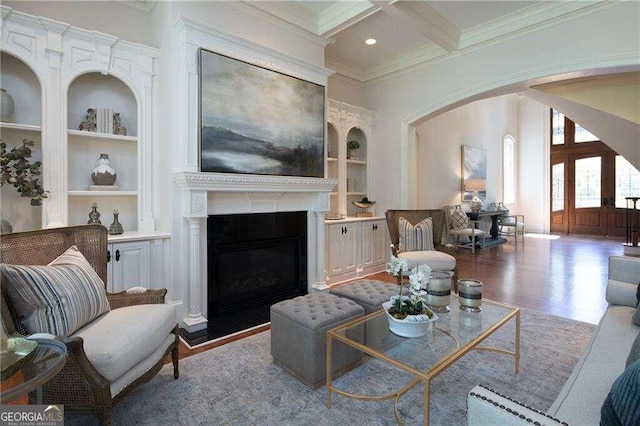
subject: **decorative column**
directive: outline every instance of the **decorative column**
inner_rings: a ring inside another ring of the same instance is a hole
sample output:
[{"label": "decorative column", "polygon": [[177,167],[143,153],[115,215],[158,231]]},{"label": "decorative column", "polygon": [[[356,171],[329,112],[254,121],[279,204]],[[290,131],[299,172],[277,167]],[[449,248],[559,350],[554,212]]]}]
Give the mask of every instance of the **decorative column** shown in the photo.
[{"label": "decorative column", "polygon": [[[45,89],[46,93],[41,94],[46,103],[42,120],[43,180],[46,184],[46,189],[50,191],[48,198],[44,203],[43,228],[52,228],[65,226],[67,222],[68,203],[67,198],[67,175],[68,171],[66,149],[59,149],[62,145],[61,141],[66,140],[66,126],[61,125],[66,122],[66,116],[62,120],[63,103],[61,85],[61,68],[63,52],[63,44],[62,35],[68,29],[69,25],[41,17],[40,22],[47,32],[45,53],[47,74],[46,78],[47,84]],[[51,166],[56,164],[60,166],[59,171]]]},{"label": "decorative column", "polygon": [[200,272],[203,261],[201,250],[201,227],[203,219],[206,218],[206,192],[194,191],[185,191],[184,195],[188,203],[183,204],[187,209],[184,215],[188,222],[189,232],[189,250],[188,261],[189,283],[189,307],[187,316],[183,320],[185,328],[188,332],[192,332],[204,329],[207,325],[207,320],[202,314],[201,303],[201,284],[202,278]]},{"label": "decorative column", "polygon": [[324,237],[325,225],[325,213],[330,210],[330,198],[327,192],[317,194],[315,202],[317,211],[315,211],[316,219],[316,281],[312,286],[313,289],[318,291],[325,290],[330,287],[326,285],[325,260],[325,241]]}]

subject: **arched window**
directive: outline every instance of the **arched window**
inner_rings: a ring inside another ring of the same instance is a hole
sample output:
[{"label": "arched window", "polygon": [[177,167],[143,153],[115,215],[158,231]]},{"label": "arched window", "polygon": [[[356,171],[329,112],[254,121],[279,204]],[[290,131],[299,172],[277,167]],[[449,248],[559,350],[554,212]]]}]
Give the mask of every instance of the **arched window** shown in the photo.
[{"label": "arched window", "polygon": [[506,204],[510,204],[515,203],[516,199],[516,153],[515,140],[511,135],[506,135],[503,139],[503,202]]}]

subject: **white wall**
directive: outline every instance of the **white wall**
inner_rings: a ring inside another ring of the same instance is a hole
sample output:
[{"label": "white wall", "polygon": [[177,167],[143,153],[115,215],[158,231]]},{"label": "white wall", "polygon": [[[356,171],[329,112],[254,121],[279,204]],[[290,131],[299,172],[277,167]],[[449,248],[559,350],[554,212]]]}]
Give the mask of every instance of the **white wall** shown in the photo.
[{"label": "white wall", "polygon": [[[434,61],[418,69],[376,82],[365,88],[365,106],[377,111],[376,157],[380,162],[373,167],[380,172],[374,174],[373,181],[381,210],[408,205],[407,183],[411,177],[407,175],[408,126],[452,104],[497,94],[512,93],[533,83],[536,79],[562,74],[576,73],[574,77],[586,70],[596,73],[605,73],[611,70],[639,66],[638,52],[640,48],[640,23],[637,18],[640,11],[640,2],[617,2],[596,5],[590,8],[577,19],[559,19],[548,25],[532,28],[522,35],[513,35],[458,52],[445,59]],[[451,164],[453,174],[459,166]]]},{"label": "white wall", "polygon": [[510,134],[518,141],[520,100],[518,95],[512,94],[473,102],[442,114],[416,127],[420,142],[417,159],[419,208],[439,208],[445,205],[461,203],[461,145],[468,145],[487,150],[487,199],[485,205],[502,200],[502,140],[505,135]]},{"label": "white wall", "polygon": [[550,180],[550,169],[549,148],[550,140],[549,107],[530,99],[523,97],[520,102],[520,131],[519,136],[513,135],[516,139],[517,147],[519,178],[517,186],[517,195],[516,206],[513,211],[520,214],[525,214],[525,221],[528,232],[549,232],[550,192],[549,188]]}]

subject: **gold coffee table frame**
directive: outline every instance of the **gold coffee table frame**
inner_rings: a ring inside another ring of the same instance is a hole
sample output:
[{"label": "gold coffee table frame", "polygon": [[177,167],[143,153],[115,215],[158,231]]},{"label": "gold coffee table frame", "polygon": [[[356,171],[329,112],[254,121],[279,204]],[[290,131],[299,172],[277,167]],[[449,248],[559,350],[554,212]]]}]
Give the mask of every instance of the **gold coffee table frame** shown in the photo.
[{"label": "gold coffee table frame", "polygon": [[[373,320],[385,315],[383,310],[378,311],[330,330],[327,332],[326,381],[327,400],[326,404],[327,408],[331,408],[332,393],[359,400],[376,401],[394,399],[394,415],[398,424],[402,424],[397,408],[397,404],[400,397],[422,381],[424,385],[423,399],[424,405],[423,425],[429,425],[430,405],[430,381],[471,350],[483,350],[496,352],[514,356],[515,374],[519,373],[520,347],[520,308],[507,305],[483,299],[482,310],[496,309],[494,307],[505,309],[505,315],[491,323],[486,329],[461,346],[458,338],[448,331],[438,327],[438,320],[435,325],[436,329],[452,339],[456,348],[445,354],[425,371],[418,370],[380,351],[361,343],[350,339],[347,335],[346,330],[359,326],[365,326]],[[332,384],[332,351],[333,339],[340,341],[365,353],[413,375],[414,379],[398,390],[388,394],[376,396],[358,395],[346,392],[336,388]],[[493,347],[479,346],[479,344],[508,322],[515,317],[515,347],[514,351]],[[451,296],[451,311],[458,310],[458,304],[457,297]],[[426,339],[426,336],[412,339]],[[441,315],[451,315],[451,313]]]}]

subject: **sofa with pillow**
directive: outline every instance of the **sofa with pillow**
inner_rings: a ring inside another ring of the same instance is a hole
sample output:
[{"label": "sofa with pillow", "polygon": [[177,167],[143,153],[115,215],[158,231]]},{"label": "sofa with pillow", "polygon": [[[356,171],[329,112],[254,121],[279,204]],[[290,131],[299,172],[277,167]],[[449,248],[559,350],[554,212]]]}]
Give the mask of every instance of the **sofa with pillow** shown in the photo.
[{"label": "sofa with pillow", "polygon": [[551,424],[600,425],[601,413],[603,419],[619,419],[618,423],[606,421],[602,424],[640,424],[640,374],[640,309],[638,304],[640,273],[640,258],[613,256],[609,258],[608,284],[605,297],[609,304],[581,358],[551,407],[545,412],[533,409],[483,386],[479,385],[473,388],[467,397],[468,415],[468,425],[498,425]]},{"label": "sofa with pillow", "polygon": [[68,353],[66,365],[59,374],[43,386],[43,404],[63,404],[67,412],[91,413],[97,416],[101,424],[110,424],[111,407],[137,385],[148,381],[160,370],[166,357],[171,353],[174,370],[174,378],[178,378],[178,330],[175,307],[164,303],[165,289],[143,290],[138,293],[106,294],[107,254],[107,229],[101,225],[85,225],[2,235],[0,242],[0,280],[2,292],[2,328],[6,335],[30,335],[44,333],[65,343]]}]

